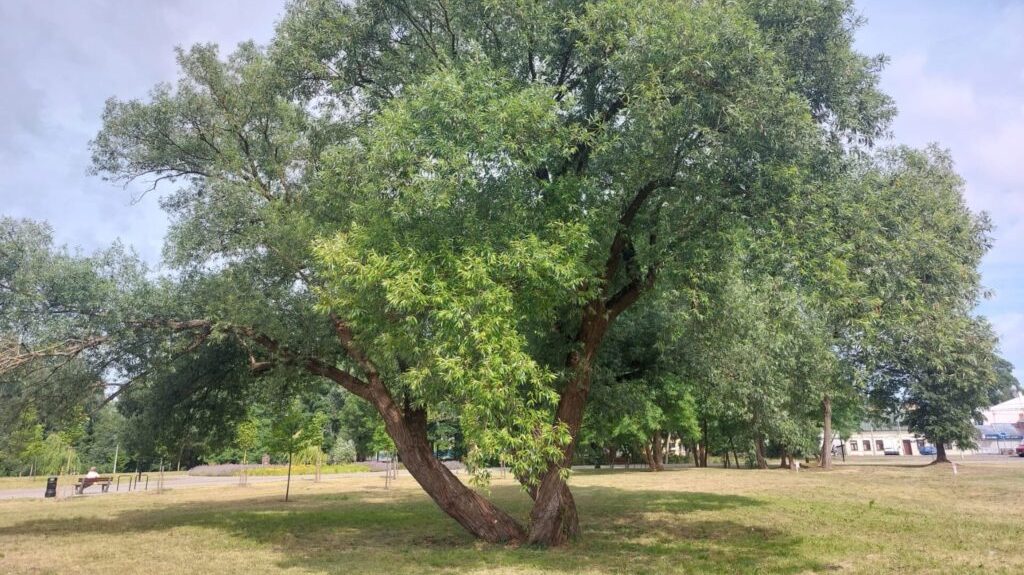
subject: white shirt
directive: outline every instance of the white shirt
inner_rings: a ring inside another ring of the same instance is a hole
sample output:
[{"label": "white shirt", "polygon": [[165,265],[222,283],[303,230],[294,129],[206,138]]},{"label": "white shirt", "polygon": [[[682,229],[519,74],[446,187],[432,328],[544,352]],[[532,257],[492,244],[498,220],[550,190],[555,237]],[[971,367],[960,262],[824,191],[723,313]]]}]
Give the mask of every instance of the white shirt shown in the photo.
[{"label": "white shirt", "polygon": [[100,476],[98,472],[93,470],[91,470],[84,476],[87,478],[96,478]]}]

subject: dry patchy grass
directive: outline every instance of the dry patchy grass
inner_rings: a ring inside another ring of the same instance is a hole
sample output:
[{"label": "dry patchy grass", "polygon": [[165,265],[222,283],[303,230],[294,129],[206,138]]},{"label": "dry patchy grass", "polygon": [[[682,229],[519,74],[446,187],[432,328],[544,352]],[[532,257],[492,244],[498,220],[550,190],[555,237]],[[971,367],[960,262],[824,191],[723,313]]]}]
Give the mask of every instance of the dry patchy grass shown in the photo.
[{"label": "dry patchy grass", "polygon": [[[280,483],[78,498],[64,501],[0,501],[0,573],[130,573],[158,570],[164,575],[183,573],[302,573],[477,573],[500,574],[555,573],[1021,573],[1024,569],[1020,530],[1024,522],[1024,465],[991,466],[972,463],[953,476],[948,467],[844,467],[832,472],[808,472],[689,469],[659,473],[615,470],[577,473],[572,480],[586,534],[567,548],[548,550],[480,544],[462,532],[405,475],[388,491],[378,477],[342,477],[319,483],[293,483],[293,502],[282,503]],[[525,517],[529,500],[508,480],[495,480],[491,494],[513,512]]]}]

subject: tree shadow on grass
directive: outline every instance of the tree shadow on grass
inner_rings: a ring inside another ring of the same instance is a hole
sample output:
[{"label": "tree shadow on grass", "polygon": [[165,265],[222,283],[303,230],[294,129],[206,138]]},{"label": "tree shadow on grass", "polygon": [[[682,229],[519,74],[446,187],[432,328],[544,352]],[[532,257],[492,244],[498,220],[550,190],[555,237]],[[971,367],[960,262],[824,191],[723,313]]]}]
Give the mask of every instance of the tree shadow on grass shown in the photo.
[{"label": "tree shadow on grass", "polygon": [[[101,530],[130,543],[131,534],[191,527],[216,530],[275,552],[279,557],[277,568],[296,567],[323,573],[415,574],[429,572],[522,571],[564,573],[747,573],[797,573],[828,568],[797,550],[802,539],[781,531],[743,522],[743,518],[771,511],[752,509],[765,505],[759,500],[741,496],[576,486],[574,490],[581,514],[583,537],[567,547],[555,549],[493,545],[476,542],[421,493],[381,500],[380,493],[305,494],[286,504],[277,499],[257,498],[221,502],[176,504],[149,510],[131,510],[89,523],[90,530]],[[22,522],[0,529],[0,537],[10,533],[51,538],[73,537],[81,522],[49,519]],[[528,499],[515,487],[495,487],[492,494],[499,504],[522,518],[528,513]],[[734,519],[714,518],[715,512],[731,515]],[[196,549],[197,561],[204,552],[216,552]]]}]

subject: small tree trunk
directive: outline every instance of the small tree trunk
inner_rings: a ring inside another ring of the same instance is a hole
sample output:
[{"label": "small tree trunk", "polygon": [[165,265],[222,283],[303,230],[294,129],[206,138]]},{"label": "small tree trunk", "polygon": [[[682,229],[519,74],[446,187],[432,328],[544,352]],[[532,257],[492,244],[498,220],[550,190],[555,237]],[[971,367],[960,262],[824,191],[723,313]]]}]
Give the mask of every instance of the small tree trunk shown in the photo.
[{"label": "small tree trunk", "polygon": [[[733,454],[735,462],[735,468],[738,469],[740,468],[738,457],[734,443],[733,437],[729,436],[729,446]],[[728,451],[726,451],[726,457],[728,460]]]},{"label": "small tree trunk", "polygon": [[653,450],[652,457],[655,471],[664,471],[664,444],[662,438],[662,433],[660,430],[655,432],[652,443],[653,445]]},{"label": "small tree trunk", "polygon": [[285,502],[288,502],[289,498],[290,488],[290,482],[292,466],[292,454],[293,453],[289,452],[288,457],[288,467],[287,474],[286,491]]},{"label": "small tree trunk", "polygon": [[936,457],[933,463],[949,463],[949,459],[947,457],[946,450],[944,442],[940,440],[935,442],[936,450]]},{"label": "small tree trunk", "polygon": [[701,467],[706,468],[708,465],[707,460],[708,456],[709,442],[708,421],[705,417],[701,422],[700,426],[701,436]]},{"label": "small tree trunk", "polygon": [[832,411],[831,398],[827,395],[825,395],[822,402],[823,416],[823,441],[821,451],[821,468],[828,470],[832,469],[832,445],[833,441],[832,424]]}]

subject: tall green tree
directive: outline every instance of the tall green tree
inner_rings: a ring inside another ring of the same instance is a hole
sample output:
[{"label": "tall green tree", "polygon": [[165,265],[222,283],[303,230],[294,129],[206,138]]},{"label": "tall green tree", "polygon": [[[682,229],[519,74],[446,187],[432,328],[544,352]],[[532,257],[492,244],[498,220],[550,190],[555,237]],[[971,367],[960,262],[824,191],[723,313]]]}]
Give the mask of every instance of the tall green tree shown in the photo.
[{"label": "tall green tree", "polygon": [[[857,20],[848,1],[644,2],[605,1],[514,3],[308,0],[292,4],[267,50],[246,43],[225,59],[209,44],[178,52],[182,76],[175,86],[159,85],[145,101],[110,101],[92,148],[95,171],[118,182],[144,178],[176,188],[162,199],[173,220],[165,253],[176,279],[148,284],[133,270],[88,276],[88,286],[106,286],[108,302],[74,316],[79,323],[53,329],[54,340],[88,342],[84,367],[118,366],[127,402],[185,385],[194,413],[244,415],[243,399],[261,394],[259,381],[324,377],[374,406],[409,472],[445,512],[482,540],[560,544],[579,532],[575,504],[566,481],[603,342],[617,320],[658,283],[701,274],[700,258],[740,231],[753,232],[789,213],[793,201],[820,180],[821,157],[870,142],[884,132],[892,105],[876,88],[880,59],[863,57],[850,47]],[[501,453],[535,500],[527,527],[460,482],[430,451],[429,421],[457,404],[472,466]]]}]

